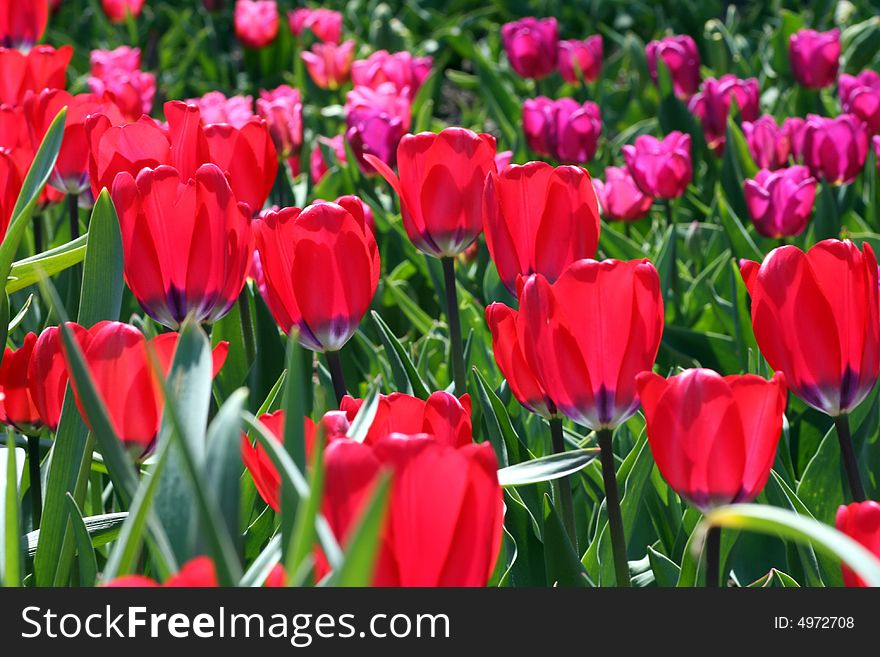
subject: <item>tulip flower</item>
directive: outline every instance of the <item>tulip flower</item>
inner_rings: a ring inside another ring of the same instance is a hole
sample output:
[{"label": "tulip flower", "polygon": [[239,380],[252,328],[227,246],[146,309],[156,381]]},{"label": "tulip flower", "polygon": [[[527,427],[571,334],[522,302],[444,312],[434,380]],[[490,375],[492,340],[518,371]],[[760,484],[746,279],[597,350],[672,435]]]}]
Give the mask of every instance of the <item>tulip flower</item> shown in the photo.
[{"label": "tulip flower", "polygon": [[322,8],[315,9],[305,8],[297,8],[288,13],[288,21],[291,32],[297,36],[301,36],[304,30],[309,29],[320,40],[325,43],[339,43],[341,39],[342,25],[342,13],[333,10]]},{"label": "tulip flower", "polygon": [[117,588],[145,587],[192,588],[220,587],[214,563],[210,557],[200,556],[190,560],[181,567],[180,571],[171,577],[162,585],[148,577],[140,575],[128,575],[119,577],[103,585],[106,587]]},{"label": "tulip flower", "polygon": [[274,41],[278,33],[280,20],[276,0],[236,0],[234,15],[235,34],[239,41],[247,48],[259,49],[267,46]]},{"label": "tulip flower", "polygon": [[375,219],[372,210],[369,205],[356,195],[345,195],[337,198],[333,202],[348,211],[359,223],[363,223],[375,237],[376,233]]},{"label": "tulip flower", "polygon": [[638,393],[645,413],[647,437],[658,469],[670,487],[703,512],[716,505],[754,500],[764,487],[769,477],[781,433],[786,400],[785,377],[778,371],[769,381],[752,374],[722,376],[712,370],[697,368],[666,379],[648,370],[637,376]]},{"label": "tulip flower", "polygon": [[511,293],[515,294],[518,277],[539,273],[553,283],[573,261],[594,256],[598,243],[600,227],[598,206],[589,174],[585,169],[568,165],[555,168],[543,162],[531,162],[525,165],[513,165],[496,174],[493,170],[486,181],[484,196],[485,207],[484,214],[487,246],[503,283]]},{"label": "tulip flower", "polygon": [[[164,404],[158,376],[168,376],[179,336],[175,333],[164,333],[148,341],[136,327],[114,321],[98,323],[90,331],[91,337],[83,355],[96,390],[106,409],[110,423],[119,439],[135,458],[140,458],[151,446],[158,432]],[[213,348],[213,376],[223,366],[228,350],[228,343],[222,342]],[[81,382],[74,381],[73,388],[79,411],[91,429],[91,421],[84,409],[81,398]],[[154,371],[151,351],[161,371]],[[70,355],[64,347],[65,358],[70,369]]]},{"label": "tulip flower", "polygon": [[620,221],[637,221],[647,215],[653,203],[653,198],[643,193],[625,167],[606,167],[605,172],[605,180],[593,179],[593,183],[603,215],[608,219]]},{"label": "tulip flower", "polygon": [[88,85],[92,93],[100,97],[109,94],[128,121],[137,121],[142,115],[150,113],[156,91],[156,80],[154,74],[140,71],[140,50],[122,46],[112,51],[95,50],[90,53],[91,69]]},{"label": "tulip flower", "polygon": [[[61,329],[56,326],[45,328],[36,340],[27,372],[28,391],[42,423],[52,431],[57,430],[69,377],[63,351]],[[69,324],[81,349],[86,350],[91,339],[91,333],[77,324]]]},{"label": "tulip flower", "polygon": [[137,18],[141,13],[146,0],[101,0],[102,7],[106,16],[111,22],[118,23],[124,22],[129,15],[133,18]]},{"label": "tulip flower", "polygon": [[792,72],[796,81],[807,88],[818,89],[833,85],[837,77],[841,49],[840,40],[840,30],[836,28],[822,33],[813,30],[805,29],[791,35],[789,43],[789,56]]},{"label": "tulip flower", "polygon": [[554,101],[542,96],[537,98],[525,100],[523,107],[523,127],[528,147],[539,155],[551,157],[562,163],[571,164],[583,164],[591,160],[595,154],[602,127],[601,112],[597,104],[589,101],[581,104],[570,98],[564,98]]},{"label": "tulip flower", "polygon": [[404,96],[399,96],[392,84],[382,84],[375,90],[368,87],[357,87],[348,93],[345,108],[347,129],[345,137],[356,157],[359,166],[364,173],[376,173],[375,169],[365,158],[368,154],[376,157],[389,166],[395,166],[398,146],[402,138],[409,130],[411,122],[411,102]]},{"label": "tulip flower", "polygon": [[397,93],[412,100],[415,96],[431,72],[433,61],[431,57],[414,58],[411,53],[405,51],[392,54],[385,50],[380,50],[375,52],[365,60],[358,60],[353,63],[351,70],[351,77],[354,85],[376,89],[381,85],[387,83],[392,84]]},{"label": "tulip flower", "polygon": [[813,176],[832,185],[848,184],[854,181],[864,166],[868,150],[868,133],[864,124],[854,116],[849,114],[842,114],[832,119],[809,114],[801,132],[801,156],[805,165],[809,167]]},{"label": "tulip flower", "polygon": [[864,122],[871,135],[880,132],[880,74],[872,70],[866,69],[857,76],[853,76],[846,74],[840,76],[838,87],[839,91],[842,111],[854,115]]},{"label": "tulip flower", "polygon": [[[861,544],[880,560],[880,503],[873,501],[864,501],[840,506],[837,511],[835,523],[837,529]],[[848,587],[864,587],[868,585],[846,565],[842,565],[842,573],[844,584]]]},{"label": "tulip flower", "polygon": [[516,73],[523,77],[537,79],[545,77],[554,71],[557,65],[558,35],[558,24],[555,18],[538,19],[533,17],[527,17],[520,20],[504,24],[501,29],[502,42],[511,66]]},{"label": "tulip flower", "polygon": [[15,48],[27,51],[42,38],[48,21],[49,6],[47,0],[29,0],[25,2],[17,2],[10,0],[0,1],[0,47],[7,48]]},{"label": "tulip flower", "polygon": [[294,327],[298,328],[300,344],[317,352],[338,351],[351,338],[371,302],[377,286],[380,269],[378,249],[372,233],[365,224],[340,205],[321,201],[301,210],[297,208],[285,208],[277,212],[267,212],[255,223],[256,247],[259,255],[267,291],[266,302],[278,326],[287,334]]},{"label": "tulip flower", "polygon": [[26,54],[14,49],[0,48],[0,104],[18,105],[23,102],[28,92],[38,93],[45,88],[57,88],[62,89],[66,87],[66,70],[73,54],[73,47],[63,46],[57,49],[50,46],[38,46],[33,48]]},{"label": "tulip flower", "polygon": [[719,79],[711,78],[704,80],[701,91],[691,98],[688,107],[701,121],[707,145],[718,155],[722,154],[726,138],[727,122],[732,101],[736,101],[742,121],[755,121],[759,115],[759,90],[757,78],[742,80],[728,74]]},{"label": "tulip flower", "polygon": [[344,165],[347,158],[344,142],[344,135],[339,135],[332,138],[318,137],[318,142],[312,148],[310,159],[310,173],[313,184],[317,184],[330,169],[324,157],[323,151],[319,144],[323,144],[334,153],[338,162]]},{"label": "tulip flower", "polygon": [[303,144],[303,109],[300,91],[286,85],[282,85],[271,91],[261,90],[260,97],[256,102],[258,115],[266,121],[270,135],[280,158],[289,161],[296,157],[297,166],[292,167],[295,176],[298,171],[298,157]]},{"label": "tulip flower", "polygon": [[676,97],[686,100],[693,96],[698,90],[700,82],[700,57],[695,41],[688,35],[673,35],[649,42],[646,47],[646,55],[650,76],[656,85],[658,79],[657,64],[658,58],[662,59],[669,71]]},{"label": "tulip flower", "polygon": [[[88,119],[86,123],[86,132],[89,145],[89,177],[93,195],[96,199],[103,188],[111,189],[115,178],[118,173],[125,171],[134,177],[145,167],[152,168],[172,163],[171,148],[167,133],[152,118],[146,117],[135,123],[114,126],[106,116],[99,114]],[[206,153],[206,146],[202,137],[201,142]]]},{"label": "tulip flower", "polygon": [[603,57],[603,43],[601,35],[594,35],[582,41],[574,40],[563,40],[558,43],[558,65],[560,74],[567,82],[575,84],[581,81],[591,82],[596,80],[601,72]]},{"label": "tulip flower", "polygon": [[11,155],[0,149],[0,240],[5,235],[12,217],[12,213],[22,187],[22,179],[19,173],[17,164]]},{"label": "tulip flower", "polygon": [[195,105],[199,109],[201,121],[205,124],[227,124],[237,129],[242,129],[254,116],[252,96],[240,95],[226,97],[221,91],[211,91],[198,98],[187,99],[187,104]]},{"label": "tulip flower", "polygon": [[780,238],[798,235],[803,232],[812,213],[816,192],[817,181],[809,175],[809,171],[806,167],[798,165],[776,170],[761,169],[753,179],[747,179],[744,184],[744,191],[746,204],[755,227],[762,236],[773,238]]},{"label": "tulip flower", "polygon": [[314,83],[320,88],[333,90],[337,89],[349,80],[353,61],[355,42],[350,40],[338,45],[331,43],[315,43],[310,51],[301,52],[301,56]]},{"label": "tulip flower", "polygon": [[744,121],[741,126],[751,155],[757,166],[763,169],[778,169],[786,166],[793,154],[793,144],[796,133],[803,127],[803,120],[795,117],[785,119],[781,125],[777,125],[776,121],[772,115],[766,114],[754,121]]},{"label": "tulip flower", "polygon": [[14,349],[6,346],[0,367],[0,422],[14,427],[23,433],[34,435],[42,425],[40,415],[33,401],[28,385],[28,371],[37,337],[34,333],[27,333],[20,348]]},{"label": "tulip flower", "polygon": [[771,367],[784,373],[789,388],[806,403],[834,418],[852,492],[857,501],[864,500],[864,496],[850,440],[847,414],[863,401],[874,386],[880,373],[880,309],[878,305],[878,269],[874,252],[866,242],[862,253],[851,241],[824,240],[805,253],[791,245],[772,250],[761,263],[741,261],[741,272],[751,297],[752,324],[759,348]]},{"label": "tulip flower", "polygon": [[639,135],[633,145],[623,145],[623,154],[630,174],[639,188],[648,196],[664,199],[676,198],[683,195],[691,181],[693,172],[690,149],[690,134],[673,131],[661,141],[649,135]]}]

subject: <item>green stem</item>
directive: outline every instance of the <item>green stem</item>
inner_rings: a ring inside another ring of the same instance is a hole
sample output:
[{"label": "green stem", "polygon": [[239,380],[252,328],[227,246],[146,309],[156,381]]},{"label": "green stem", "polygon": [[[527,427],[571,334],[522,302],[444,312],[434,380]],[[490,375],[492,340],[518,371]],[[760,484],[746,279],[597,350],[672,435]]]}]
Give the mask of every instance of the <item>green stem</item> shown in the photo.
[{"label": "green stem", "polygon": [[613,432],[609,429],[602,429],[597,432],[599,443],[607,512],[612,545],[617,586],[626,587],[631,586],[624,531],[620,507],[620,502],[616,477],[616,471],[612,443]]},{"label": "green stem", "polygon": [[42,214],[36,213],[33,218],[33,225],[34,247],[35,254],[39,254],[42,253],[43,247],[43,221]]},{"label": "green stem", "polygon": [[[566,530],[573,546],[577,553],[577,540],[576,525],[574,515],[572,490],[570,476],[553,480],[554,499],[560,510]],[[551,435],[552,449],[555,454],[565,453],[562,419],[555,416],[549,420]]]},{"label": "green stem", "polygon": [[670,255],[670,284],[671,298],[674,302],[672,305],[674,312],[674,317],[678,318],[678,309],[677,305],[679,282],[678,283],[677,260],[677,230],[676,230],[672,204],[673,199],[665,199],[664,203],[667,226],[671,227],[670,236]]},{"label": "green stem", "polygon": [[256,340],[252,315],[251,313],[250,302],[247,284],[242,289],[238,300],[240,320],[241,325],[246,359],[250,367],[254,363],[256,356]]},{"label": "green stem", "polygon": [[455,260],[451,257],[443,257],[441,261],[443,266],[448,324],[452,355],[452,364],[455,392],[456,396],[462,396],[466,391],[466,379],[459,311],[455,274]]},{"label": "green stem", "polygon": [[345,383],[343,369],[339,351],[326,351],[325,355],[330,373],[338,406],[341,403],[343,398],[347,395],[347,391]]},{"label": "green stem", "polygon": [[32,528],[35,530],[39,528],[41,522],[42,506],[42,502],[40,462],[40,440],[38,435],[33,436],[27,435],[27,448],[29,469],[30,485],[30,493],[32,504]]},{"label": "green stem", "polygon": [[848,417],[847,415],[840,415],[833,419],[836,428],[841,451],[841,455],[849,483],[850,491],[855,502],[861,502],[866,500],[866,495],[861,480],[857,462],[853,448],[851,434]]},{"label": "green stem", "polygon": [[71,240],[75,240],[80,236],[79,229],[79,213],[78,200],[79,196],[76,194],[68,194],[67,198],[68,204],[70,235]]},{"label": "green stem", "polygon": [[721,527],[713,526],[708,529],[705,549],[706,561],[705,588],[719,588],[721,532]]}]

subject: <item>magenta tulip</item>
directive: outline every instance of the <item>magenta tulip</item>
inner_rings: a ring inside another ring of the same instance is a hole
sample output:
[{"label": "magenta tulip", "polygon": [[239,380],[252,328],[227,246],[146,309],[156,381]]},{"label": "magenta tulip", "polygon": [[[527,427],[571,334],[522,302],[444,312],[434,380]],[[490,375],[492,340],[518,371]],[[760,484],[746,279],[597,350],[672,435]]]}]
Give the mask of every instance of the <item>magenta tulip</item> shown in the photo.
[{"label": "magenta tulip", "polygon": [[745,200],[754,225],[760,234],[766,237],[775,238],[799,235],[805,229],[814,205],[817,183],[805,166],[796,165],[791,167],[774,170],[761,169],[753,179],[747,179],[744,184]]},{"label": "magenta tulip", "polygon": [[826,32],[817,32],[813,30],[802,30],[792,35],[789,42],[789,56],[792,72],[796,81],[807,88],[818,89],[833,85],[837,76],[841,51],[840,38],[840,30],[836,28]]},{"label": "magenta tulip", "polygon": [[673,131],[661,141],[649,135],[639,135],[633,145],[624,145],[623,152],[627,167],[634,181],[643,192],[649,196],[664,199],[675,198],[683,195],[692,178],[692,164],[690,150],[690,134]]}]

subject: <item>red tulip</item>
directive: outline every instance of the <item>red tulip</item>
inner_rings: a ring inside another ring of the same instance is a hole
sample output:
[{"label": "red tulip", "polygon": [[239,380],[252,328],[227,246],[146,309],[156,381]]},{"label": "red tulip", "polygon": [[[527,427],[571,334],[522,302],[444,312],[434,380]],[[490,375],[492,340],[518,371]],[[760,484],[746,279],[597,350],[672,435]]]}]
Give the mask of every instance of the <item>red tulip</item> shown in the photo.
[{"label": "red tulip", "polygon": [[645,414],[647,437],[658,469],[671,488],[692,504],[704,511],[715,505],[751,501],[761,492],[769,477],[781,431],[786,401],[785,378],[778,371],[770,381],[751,374],[724,377],[709,369],[691,369],[667,379],[647,370],[637,376],[638,391]]},{"label": "red tulip", "polygon": [[371,302],[377,286],[380,269],[379,253],[373,234],[361,219],[339,205],[320,202],[303,209],[285,208],[277,212],[268,212],[255,222],[256,244],[266,285],[266,302],[277,324],[287,334],[296,325],[301,344],[315,351],[337,351],[353,336]]},{"label": "red tulip", "polygon": [[643,193],[625,167],[606,167],[605,172],[605,180],[593,179],[593,183],[603,215],[609,220],[628,221],[636,221],[643,218],[649,211],[653,203],[653,198]]},{"label": "red tulip", "polygon": [[234,15],[235,34],[238,39],[245,47],[259,49],[271,44],[277,37],[280,20],[276,0],[236,0]]},{"label": "red tulip", "polygon": [[408,135],[401,140],[397,155],[399,177],[383,162],[374,156],[366,155],[367,159],[391,185],[399,196],[404,225],[410,239],[419,250],[434,257],[456,256],[466,249],[483,230],[482,203],[483,187],[488,174],[495,170],[496,143],[494,137],[454,126],[437,133],[424,132],[416,135]]},{"label": "red tulip", "polygon": [[303,139],[303,109],[300,91],[286,85],[282,85],[271,91],[261,90],[260,97],[256,102],[258,115],[265,120],[271,137],[280,158],[285,160],[298,155],[302,147]]},{"label": "red tulip", "polygon": [[0,366],[0,422],[13,426],[24,433],[33,434],[42,424],[39,413],[33,401],[28,385],[28,371],[37,337],[34,333],[27,333],[19,349],[6,348]]},{"label": "red tulip", "polygon": [[[329,168],[325,160],[322,148],[317,142],[312,148],[310,158],[310,173],[313,184],[317,184],[323,177],[328,172]],[[338,162],[344,166],[346,162],[347,156],[345,148],[343,134],[332,138],[318,137],[318,142],[325,145],[329,149],[333,151],[336,157]]]},{"label": "red tulip", "polygon": [[398,94],[413,99],[431,72],[433,61],[431,57],[414,58],[411,53],[404,51],[391,54],[385,50],[380,50],[375,52],[365,60],[358,60],[354,62],[351,71],[352,82],[356,86],[363,86],[375,89],[386,83],[392,84]]},{"label": "red tulip", "polygon": [[337,89],[349,80],[353,61],[355,42],[350,40],[338,45],[331,43],[315,43],[310,50],[302,52],[301,56],[314,83],[320,88],[333,90]]},{"label": "red tulip", "polygon": [[[837,511],[835,524],[837,529],[861,544],[880,559],[880,503],[873,501],[865,501],[840,506]],[[868,585],[846,565],[842,565],[842,572],[844,583],[847,587],[864,587]]]},{"label": "red tulip", "polygon": [[603,43],[601,35],[594,35],[582,41],[574,40],[565,40],[559,41],[558,52],[558,64],[560,74],[565,81],[572,83],[578,83],[582,80],[589,82],[595,81],[601,72],[603,57]]},{"label": "red tulip", "polygon": [[198,106],[202,124],[228,124],[237,129],[243,128],[254,115],[253,106],[253,100],[252,96],[238,95],[227,98],[221,91],[211,91],[201,97],[187,100],[187,104]]},{"label": "red tulip", "polygon": [[663,326],[663,305],[657,271],[647,259],[625,262],[610,260],[600,262],[584,259],[571,264],[553,285],[540,274],[525,279],[519,294],[520,310],[516,312],[493,303],[487,310],[496,361],[521,404],[540,413],[554,414],[557,410],[575,421],[596,430],[615,427],[634,413],[639,406],[634,383],[636,374],[652,367],[659,347]]},{"label": "red tulip", "polygon": [[586,101],[583,105],[570,98],[564,98],[554,101],[542,96],[534,99],[527,99],[523,105],[523,127],[528,147],[539,155],[548,156],[562,163],[571,164],[584,164],[594,157],[602,127],[601,110],[594,102]]},{"label": "red tulip", "polygon": [[[192,559],[183,565],[178,573],[169,578],[162,587],[179,587],[194,588],[215,587],[219,586],[214,563],[209,557],[201,556]],[[105,584],[105,587],[123,588],[136,587],[160,587],[159,583],[148,577],[141,575],[126,575],[115,579]]]},{"label": "red tulip", "polygon": [[339,43],[341,39],[342,27],[342,13],[333,10],[321,8],[316,9],[304,8],[298,8],[288,13],[288,21],[291,32],[299,37],[305,29],[311,30],[316,37],[326,43]]},{"label": "red tulip", "polygon": [[[44,329],[33,346],[33,352],[27,371],[28,391],[43,424],[53,431],[57,430],[69,377],[63,353],[60,327],[54,326]],[[90,332],[76,324],[70,323],[70,327],[81,348],[85,351],[91,339]]]},{"label": "red tulip", "polygon": [[0,0],[0,46],[10,48],[17,48],[27,51],[42,38],[48,21],[49,6],[47,0],[29,0],[25,2],[17,2],[13,0]]},{"label": "red tulip", "polygon": [[364,159],[367,154],[375,156],[390,166],[395,166],[399,142],[409,130],[411,122],[411,103],[407,97],[399,95],[392,84],[381,84],[376,90],[366,87],[357,87],[347,94],[345,109],[347,129],[345,137],[356,157],[359,166],[364,173],[376,173],[375,169]]},{"label": "red tulip", "polygon": [[833,185],[848,184],[854,181],[864,166],[868,150],[868,134],[865,125],[853,115],[843,114],[832,119],[809,114],[801,132],[801,156],[815,178],[820,178]]},{"label": "red tulip", "polygon": [[144,114],[150,114],[156,91],[156,80],[154,74],[140,71],[140,49],[122,46],[111,51],[94,50],[90,53],[91,69],[88,85],[91,92],[100,97],[109,94],[128,121],[136,121]]},{"label": "red tulip", "polygon": [[662,59],[669,71],[675,94],[682,99],[688,99],[696,93],[700,83],[700,57],[695,41],[688,35],[671,35],[648,43],[646,47],[646,55],[650,76],[656,85],[658,79],[657,64],[658,57]]},{"label": "red tulip", "polygon": [[873,134],[880,132],[880,74],[872,70],[866,69],[857,76],[844,74],[840,76],[838,89],[839,90],[842,112],[853,114],[865,123],[869,132]]},{"label": "red tulip", "polygon": [[511,165],[499,173],[491,172],[485,183],[485,226],[487,246],[503,283],[515,295],[518,277],[539,273],[552,282],[574,261],[594,256],[597,247],[600,229],[598,205],[589,174],[585,169],[573,166],[554,167],[542,162],[531,162],[525,165]]},{"label": "red tulip", "polygon": [[708,78],[703,82],[702,90],[690,100],[688,107],[701,121],[707,145],[718,155],[722,154],[726,138],[727,123],[732,101],[736,101],[742,121],[755,121],[759,115],[759,88],[757,79],[753,78],[742,80],[732,75],[724,75],[720,79]]},{"label": "red tulip", "polygon": [[772,115],[766,114],[754,121],[744,121],[741,126],[751,155],[758,167],[764,169],[776,169],[787,166],[790,158],[793,153],[793,143],[795,139],[795,134],[802,128],[803,120],[795,118],[786,118],[782,125],[778,125]]},{"label": "red tulip", "polygon": [[806,167],[798,165],[772,171],[762,168],[753,179],[747,179],[744,184],[744,189],[746,204],[754,224],[759,233],[767,237],[776,238],[799,235],[803,232],[812,213],[816,192],[816,180],[810,176],[809,171]]},{"label": "red tulip", "polygon": [[[84,352],[84,357],[96,389],[106,408],[109,420],[117,436],[136,458],[142,456],[152,444],[159,429],[164,403],[157,375],[168,376],[179,336],[175,333],[164,333],[148,341],[137,328],[120,322],[102,322],[90,329],[91,338]],[[217,373],[225,361],[229,343],[222,342],[213,349],[213,374]],[[82,405],[79,384],[74,384],[73,389],[80,412],[90,429],[91,422]],[[162,372],[155,372],[150,356],[151,349]],[[69,354],[64,350],[69,369]]]},{"label": "red tulip", "polygon": [[533,17],[527,17],[520,20],[504,24],[501,29],[502,41],[510,64],[514,71],[522,77],[538,79],[546,76],[553,72],[557,63],[558,33],[558,24],[555,18],[538,19]]},{"label": "red tulip", "polygon": [[812,30],[805,29],[791,35],[789,43],[789,56],[792,72],[796,81],[805,87],[817,89],[833,85],[837,77],[841,49],[840,40],[840,30],[836,28],[822,33]]},{"label": "red tulip", "polygon": [[353,195],[343,195],[332,201],[346,210],[360,223],[364,224],[375,237],[376,233],[375,219],[372,210],[368,204],[363,201],[360,197]]},{"label": "red tulip", "polygon": [[679,197],[684,194],[691,181],[693,172],[690,149],[690,134],[673,131],[661,141],[649,135],[641,135],[636,138],[634,145],[623,145],[623,153],[629,172],[637,185],[648,196],[666,199]]},{"label": "red tulip", "polygon": [[790,389],[808,404],[832,416],[848,413],[864,400],[876,382],[880,371],[880,310],[878,306],[878,274],[876,257],[869,244],[865,243],[863,253],[850,241],[824,240],[805,253],[791,245],[772,250],[760,265],[751,261],[741,261],[741,273],[751,296],[752,323],[759,348],[772,368],[783,372]]},{"label": "red tulip", "polygon": [[103,9],[108,19],[112,22],[119,23],[125,21],[129,15],[133,18],[137,18],[141,13],[146,0],[101,0]]},{"label": "red tulip", "polygon": [[22,187],[22,180],[15,161],[12,156],[0,149],[0,241],[5,236],[16,203]]},{"label": "red tulip", "polygon": [[28,92],[38,92],[45,88],[57,88],[62,89],[66,87],[66,70],[73,54],[73,48],[67,45],[57,49],[50,46],[37,46],[26,54],[14,49],[0,48],[0,104],[15,105],[21,104]]}]

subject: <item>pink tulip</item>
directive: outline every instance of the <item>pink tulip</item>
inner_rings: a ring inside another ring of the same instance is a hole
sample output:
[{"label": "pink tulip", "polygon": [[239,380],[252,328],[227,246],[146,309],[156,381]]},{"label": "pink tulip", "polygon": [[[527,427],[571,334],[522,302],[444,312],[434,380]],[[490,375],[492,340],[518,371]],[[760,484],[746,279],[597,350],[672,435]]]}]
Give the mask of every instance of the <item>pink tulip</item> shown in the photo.
[{"label": "pink tulip", "polygon": [[433,61],[431,57],[414,58],[411,53],[404,51],[391,54],[384,49],[371,54],[366,60],[358,60],[354,62],[351,72],[352,81],[355,86],[363,86],[376,89],[380,84],[392,83],[399,94],[413,99],[431,72]]},{"label": "pink tulip", "polygon": [[256,102],[257,114],[266,121],[272,139],[280,158],[285,160],[299,154],[303,141],[303,121],[302,114],[303,110],[301,96],[299,90],[286,85],[282,85],[271,91],[261,90],[260,97]]},{"label": "pink tulip", "polygon": [[495,163],[496,171],[500,172],[507,166],[511,163],[513,156],[513,151],[509,150],[498,152],[495,157]]},{"label": "pink tulip", "polygon": [[88,84],[90,91],[100,97],[108,93],[128,121],[137,121],[141,115],[150,113],[156,91],[156,80],[154,74],[140,71],[140,49],[123,46],[110,51],[102,50],[93,50],[90,55],[91,69]]},{"label": "pink tulip", "polygon": [[323,144],[332,150],[340,163],[345,163],[347,154],[345,148],[343,134],[332,138],[318,137],[318,143],[313,145],[310,158],[310,173],[313,185],[318,183],[328,171],[329,167],[324,157],[323,151],[319,144]]},{"label": "pink tulip", "polygon": [[252,97],[240,95],[227,97],[220,91],[211,91],[201,97],[187,100],[187,104],[194,104],[199,108],[201,119],[204,124],[227,124],[237,129],[241,129],[254,115]]},{"label": "pink tulip", "polygon": [[298,8],[288,12],[288,21],[291,32],[296,36],[301,36],[304,30],[309,29],[320,40],[325,43],[337,43],[341,42],[342,24],[342,16],[340,12],[322,8],[317,9],[303,8]]},{"label": "pink tulip", "polygon": [[537,98],[525,100],[523,107],[523,126],[528,146],[537,154],[554,158],[561,163],[570,164],[582,164],[591,160],[595,154],[602,125],[600,108],[595,103],[588,101],[582,105],[570,97],[554,101],[542,96]]},{"label": "pink tulip", "polygon": [[743,132],[752,157],[759,168],[776,169],[786,166],[793,153],[793,143],[796,133],[802,127],[803,121],[797,118],[786,118],[781,126],[777,124],[773,116],[766,113],[755,121],[744,121],[742,125]]},{"label": "pink tulip", "polygon": [[605,172],[605,181],[594,178],[593,183],[604,217],[611,220],[626,221],[635,221],[643,218],[649,211],[653,202],[653,198],[643,193],[636,183],[627,169],[623,167],[606,167]]},{"label": "pink tulip", "polygon": [[689,35],[672,35],[659,40],[651,41],[646,48],[646,56],[650,75],[656,85],[658,79],[657,62],[658,57],[662,59],[669,71],[675,93],[679,98],[688,99],[696,93],[700,83],[700,57],[695,41]]},{"label": "pink tulip", "polygon": [[853,182],[864,166],[868,150],[868,133],[864,124],[852,114],[842,114],[832,119],[809,114],[801,132],[801,157],[813,176],[824,180],[832,185],[847,184]]},{"label": "pink tulip", "polygon": [[534,17],[529,17],[505,24],[501,28],[502,41],[510,64],[514,71],[522,77],[538,79],[546,76],[553,72],[557,65],[558,35],[558,24],[555,18],[538,19]]},{"label": "pink tulip", "polygon": [[723,153],[726,136],[727,123],[732,101],[736,100],[742,121],[755,121],[759,114],[759,90],[757,78],[742,80],[732,75],[724,75],[720,79],[708,78],[703,82],[702,90],[690,100],[689,108],[701,121],[708,146],[719,156]]},{"label": "pink tulip", "polygon": [[776,170],[760,169],[754,179],[747,179],[744,184],[745,199],[752,220],[758,232],[765,237],[778,238],[798,235],[803,232],[812,213],[816,192],[817,182],[810,174],[807,167],[797,165]]},{"label": "pink tulip", "polygon": [[601,35],[594,35],[582,41],[574,40],[559,41],[558,54],[558,65],[560,74],[567,82],[578,83],[582,79],[587,82],[591,82],[597,79],[601,71],[603,59],[603,43]]},{"label": "pink tulip", "polygon": [[837,76],[841,51],[840,40],[840,30],[835,28],[827,32],[817,32],[813,30],[802,30],[792,35],[789,42],[789,55],[792,72],[796,81],[807,88],[818,89],[830,86],[835,82]]},{"label": "pink tulip", "polygon": [[840,95],[841,107],[843,112],[853,114],[863,121],[872,135],[880,132],[880,74],[872,70],[864,70],[857,77],[845,74],[840,76],[838,91]]},{"label": "pink tulip", "polygon": [[129,14],[134,18],[139,17],[146,0],[102,0],[102,7],[107,17],[111,22],[118,23],[123,22]]},{"label": "pink tulip", "polygon": [[354,41],[350,40],[338,45],[331,43],[315,43],[310,51],[301,52],[301,56],[314,83],[320,88],[335,90],[349,80],[351,71],[355,45]]},{"label": "pink tulip", "polygon": [[639,135],[633,145],[623,145],[623,154],[629,171],[638,187],[646,194],[652,197],[666,199],[682,196],[692,179],[692,163],[690,149],[690,134],[672,131],[662,141],[648,135]]},{"label": "pink tulip", "polygon": [[257,49],[265,47],[276,39],[279,27],[279,17],[277,3],[273,0],[237,0],[235,5],[234,22],[236,36],[245,47]]},{"label": "pink tulip", "polygon": [[411,123],[411,103],[406,97],[399,96],[392,83],[383,83],[376,89],[365,87],[357,87],[348,93],[345,108],[347,128],[346,139],[357,157],[358,165],[364,173],[375,173],[374,168],[363,158],[364,154],[372,154],[390,166],[394,167],[396,160],[397,146],[403,136],[409,131]]}]

